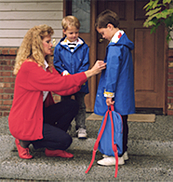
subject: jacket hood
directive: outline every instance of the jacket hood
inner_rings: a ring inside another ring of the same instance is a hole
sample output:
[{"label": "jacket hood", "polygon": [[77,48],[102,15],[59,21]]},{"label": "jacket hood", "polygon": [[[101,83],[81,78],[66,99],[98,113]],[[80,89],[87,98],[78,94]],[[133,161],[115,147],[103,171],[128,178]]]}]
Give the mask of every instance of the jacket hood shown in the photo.
[{"label": "jacket hood", "polygon": [[117,42],[113,42],[115,41],[113,39],[112,42],[111,41],[109,45],[115,44],[118,45],[123,45],[127,47],[131,50],[135,49],[134,48],[134,43],[130,40],[128,38],[126,34],[124,32]]}]

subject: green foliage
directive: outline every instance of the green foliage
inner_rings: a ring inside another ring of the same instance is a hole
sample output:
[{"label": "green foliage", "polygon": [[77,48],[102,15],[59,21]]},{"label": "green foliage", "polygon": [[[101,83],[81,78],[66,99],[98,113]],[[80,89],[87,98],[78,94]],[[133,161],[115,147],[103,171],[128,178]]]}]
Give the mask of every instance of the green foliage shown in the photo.
[{"label": "green foliage", "polygon": [[[167,42],[168,42],[171,40],[173,40],[173,36],[172,38],[170,32],[173,31],[173,0],[150,0],[150,2],[145,5],[143,9],[145,9],[147,13],[144,15],[148,16],[143,25],[145,27],[152,27],[151,29],[151,33],[155,32],[158,27],[159,26],[160,26],[163,22],[166,28],[167,28],[168,34],[166,38]],[[170,5],[172,5],[172,9],[171,7]]]}]

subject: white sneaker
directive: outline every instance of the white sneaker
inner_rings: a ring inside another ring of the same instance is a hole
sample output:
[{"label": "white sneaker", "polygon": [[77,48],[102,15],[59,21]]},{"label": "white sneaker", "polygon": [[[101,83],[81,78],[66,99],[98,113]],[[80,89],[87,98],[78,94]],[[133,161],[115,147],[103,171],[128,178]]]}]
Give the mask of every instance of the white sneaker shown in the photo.
[{"label": "white sneaker", "polygon": [[81,139],[86,139],[87,138],[87,134],[86,129],[82,128],[80,128],[76,131],[78,134],[78,138]]},{"label": "white sneaker", "polygon": [[122,156],[124,160],[128,160],[129,159],[127,151],[122,155],[124,156]]},{"label": "white sneaker", "polygon": [[[97,160],[97,164],[105,166],[108,166],[115,165],[116,161],[115,162],[115,157],[111,157],[104,155],[104,158],[98,161]],[[123,165],[125,163],[123,157],[118,157],[118,165]]]},{"label": "white sneaker", "polygon": [[[129,159],[127,151],[123,154],[122,158],[123,156],[124,161],[125,161]],[[107,155],[103,154],[104,159],[105,157],[109,157]]]}]

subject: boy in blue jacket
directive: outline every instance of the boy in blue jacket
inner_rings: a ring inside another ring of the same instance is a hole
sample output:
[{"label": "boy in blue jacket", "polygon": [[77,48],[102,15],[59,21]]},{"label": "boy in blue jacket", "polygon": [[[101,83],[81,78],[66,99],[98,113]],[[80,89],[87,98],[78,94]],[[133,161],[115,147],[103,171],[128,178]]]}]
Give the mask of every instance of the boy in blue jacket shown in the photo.
[{"label": "boy in blue jacket", "polygon": [[[62,38],[55,48],[54,53],[54,65],[57,71],[63,76],[70,74],[81,73],[79,72],[87,71],[89,67],[89,48],[82,38],[79,37],[80,22],[79,21],[76,17],[72,16],[67,16],[63,18],[62,23],[63,32],[65,36],[66,37]],[[76,117],[75,116],[76,126],[76,130],[79,139],[86,139],[87,137],[86,126],[85,127],[86,112],[85,110],[86,108],[84,100],[85,95],[89,92],[88,89],[88,82],[84,83],[86,84],[83,84],[80,91],[74,94],[75,98],[79,105],[79,111]],[[70,96],[65,96],[61,97],[62,102],[64,100],[70,99],[72,95],[68,95]]]},{"label": "boy in blue jacket", "polygon": [[[106,55],[104,61],[107,65],[106,70],[102,71],[102,73],[99,84],[96,97],[94,112],[99,115],[104,115],[106,112],[109,106],[113,104],[116,112],[120,113],[122,117],[123,121],[123,154],[119,157],[118,164],[120,165],[124,164],[124,160],[128,160],[127,148],[128,134],[128,126],[127,122],[128,114],[135,113],[135,108],[134,85],[134,80],[133,63],[132,58],[131,51],[134,47],[134,43],[129,40],[124,32],[118,28],[119,24],[119,18],[116,13],[110,10],[105,10],[99,15],[96,21],[96,28],[98,32],[102,35],[102,37],[110,41],[106,49]],[[103,155],[104,158],[96,162],[101,165],[115,165],[115,157],[111,156],[107,156]]]}]

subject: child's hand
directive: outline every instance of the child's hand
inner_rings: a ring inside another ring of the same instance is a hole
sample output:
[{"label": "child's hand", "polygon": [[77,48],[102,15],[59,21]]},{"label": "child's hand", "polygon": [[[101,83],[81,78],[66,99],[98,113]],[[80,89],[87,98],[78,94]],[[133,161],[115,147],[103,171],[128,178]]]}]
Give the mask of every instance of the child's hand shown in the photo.
[{"label": "child's hand", "polygon": [[111,99],[113,98],[108,98],[107,96],[106,101],[107,106],[108,106],[112,105],[116,102]]},{"label": "child's hand", "polygon": [[69,75],[69,72],[66,70],[62,72],[62,76]]}]

